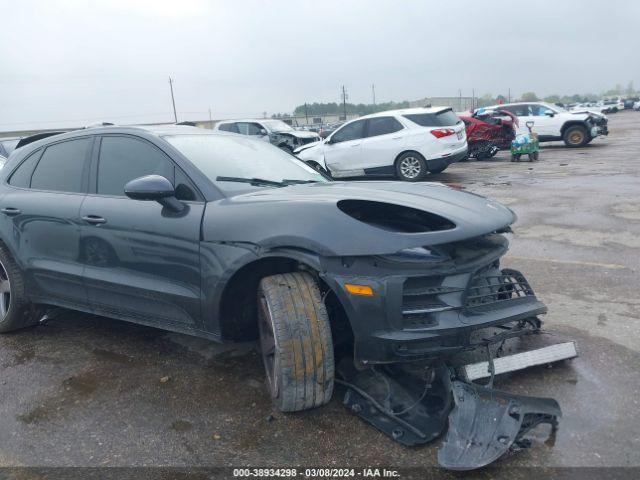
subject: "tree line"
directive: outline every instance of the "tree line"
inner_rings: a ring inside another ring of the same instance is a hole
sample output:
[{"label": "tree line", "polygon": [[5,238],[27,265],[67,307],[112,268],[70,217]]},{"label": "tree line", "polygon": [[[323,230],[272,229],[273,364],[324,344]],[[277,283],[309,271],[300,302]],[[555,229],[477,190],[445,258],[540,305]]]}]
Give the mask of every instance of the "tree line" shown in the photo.
[{"label": "tree line", "polygon": [[[335,102],[314,102],[296,106],[293,112],[293,116],[302,117],[307,116],[342,115],[346,109],[347,115],[366,115],[378,112],[409,107],[409,101],[394,102],[393,101],[373,104],[358,104],[348,103],[344,104]],[[545,96],[539,96],[532,91],[522,93],[519,98],[512,98],[511,102],[524,101],[530,102],[537,101],[545,101],[551,103],[559,103],[563,104],[593,102],[601,99],[622,96],[635,96],[639,93],[635,90],[633,82],[629,82],[626,88],[619,84],[612,88],[599,94],[592,93],[567,95],[553,94]],[[502,94],[497,95],[485,94],[476,98],[475,107],[480,107],[509,102],[508,96]],[[285,118],[291,116],[288,114],[278,113],[270,116],[274,118]]]}]

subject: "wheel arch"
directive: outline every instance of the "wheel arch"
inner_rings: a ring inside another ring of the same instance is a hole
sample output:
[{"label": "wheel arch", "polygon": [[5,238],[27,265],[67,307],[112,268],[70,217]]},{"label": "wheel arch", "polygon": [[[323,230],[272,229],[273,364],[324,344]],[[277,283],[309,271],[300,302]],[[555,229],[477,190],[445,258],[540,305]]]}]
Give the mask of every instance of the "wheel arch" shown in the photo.
[{"label": "wheel arch", "polygon": [[419,151],[412,149],[406,149],[402,151],[395,157],[393,164],[395,167],[400,157],[408,153],[411,153],[420,156],[427,163],[427,159]]},{"label": "wheel arch", "polygon": [[565,133],[568,128],[575,126],[580,126],[586,129],[588,134],[589,134],[589,129],[585,121],[581,120],[570,120],[566,122],[565,122],[561,128],[561,136],[564,136]]},{"label": "wheel arch", "polygon": [[259,282],[262,278],[277,274],[305,271],[310,273],[317,282],[327,309],[333,332],[338,326],[340,330],[347,329],[352,333],[351,326],[341,302],[335,292],[320,276],[321,268],[319,258],[309,252],[289,251],[274,251],[267,255],[257,258],[246,263],[236,270],[229,278],[222,289],[219,305],[220,333],[223,341],[250,341],[258,338],[257,306],[256,300]]}]

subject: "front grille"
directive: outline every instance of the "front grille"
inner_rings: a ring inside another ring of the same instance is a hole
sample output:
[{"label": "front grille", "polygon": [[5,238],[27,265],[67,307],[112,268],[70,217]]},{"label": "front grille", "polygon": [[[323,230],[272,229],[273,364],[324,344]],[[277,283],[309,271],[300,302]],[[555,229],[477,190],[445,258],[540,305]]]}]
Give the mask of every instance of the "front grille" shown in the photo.
[{"label": "front grille", "polygon": [[481,273],[472,278],[465,293],[465,308],[473,309],[491,306],[501,302],[511,301],[525,297],[534,296],[534,292],[525,277],[519,271],[508,269],[504,269],[498,273],[494,274],[487,272]]},{"label": "front grille", "polygon": [[453,309],[454,308],[442,302],[437,296],[454,292],[461,292],[462,289],[449,287],[440,285],[444,277],[434,276],[428,277],[414,277],[406,279],[403,287],[402,306],[402,312],[403,324],[405,329],[418,329],[437,325],[436,314],[440,312]]}]

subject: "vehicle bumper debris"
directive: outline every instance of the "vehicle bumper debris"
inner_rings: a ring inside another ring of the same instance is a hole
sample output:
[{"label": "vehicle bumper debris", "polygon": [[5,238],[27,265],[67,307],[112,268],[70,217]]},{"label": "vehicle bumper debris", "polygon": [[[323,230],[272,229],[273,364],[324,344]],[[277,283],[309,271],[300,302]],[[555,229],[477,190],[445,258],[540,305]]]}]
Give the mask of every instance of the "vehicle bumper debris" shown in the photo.
[{"label": "vehicle bumper debris", "polygon": [[485,466],[494,461],[509,451],[515,451],[531,446],[531,440],[524,437],[539,425],[546,423],[551,426],[551,435],[555,434],[561,411],[557,402],[553,399],[533,397],[519,396],[472,384],[457,381],[452,384],[453,397],[455,405],[449,416],[449,427],[442,446],[438,452],[438,462],[443,468],[455,470],[469,470]]},{"label": "vehicle bumper debris", "polygon": [[[453,359],[439,360],[434,363],[407,363],[384,365],[358,370],[346,359],[339,364],[338,371],[342,379],[335,381],[346,388],[343,404],[351,411],[396,441],[407,446],[415,446],[430,442],[446,434],[437,456],[440,467],[453,470],[469,470],[484,467],[504,455],[532,446],[532,439],[527,436],[541,424],[549,425],[550,435],[554,435],[562,412],[554,399],[515,395],[492,388],[495,375],[576,357],[578,353],[575,342],[566,342],[537,349],[495,358],[491,354],[489,360],[455,368]],[[487,387],[471,382],[477,378],[491,377]]]}]

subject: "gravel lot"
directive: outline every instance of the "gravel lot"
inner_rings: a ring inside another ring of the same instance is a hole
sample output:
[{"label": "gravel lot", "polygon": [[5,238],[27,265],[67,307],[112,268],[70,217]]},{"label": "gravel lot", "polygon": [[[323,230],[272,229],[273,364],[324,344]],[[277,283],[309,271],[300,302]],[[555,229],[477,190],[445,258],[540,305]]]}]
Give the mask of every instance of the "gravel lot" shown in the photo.
[{"label": "gravel lot", "polygon": [[[438,442],[419,448],[404,448],[362,422],[341,406],[342,390],[338,390],[330,405],[313,411],[286,415],[273,411],[265,390],[261,362],[252,345],[217,345],[202,340],[102,318],[72,314],[43,326],[0,337],[0,466],[230,466],[379,466],[414,467],[435,465]],[[640,375],[640,112],[626,111],[610,116],[610,136],[581,149],[569,149],[558,143],[544,145],[538,162],[511,163],[505,151],[489,161],[456,164],[434,179],[501,200],[518,213],[510,250],[503,264],[523,270],[548,308],[545,327],[560,338],[576,339],[582,357],[553,368],[540,368],[497,381],[497,386],[508,391],[556,397],[564,412],[554,446],[549,442],[499,461],[492,470],[498,477],[506,466],[640,466],[640,425],[638,392]]]}]

